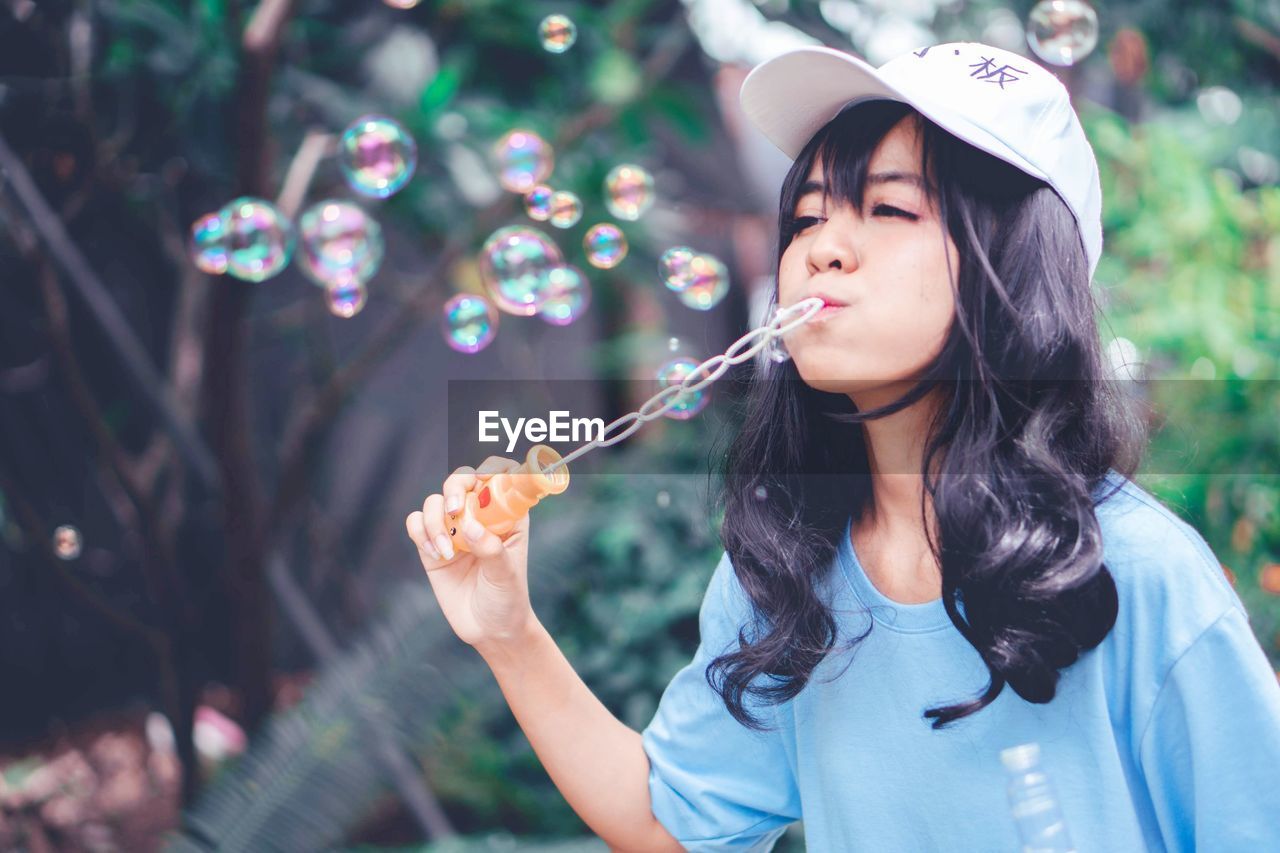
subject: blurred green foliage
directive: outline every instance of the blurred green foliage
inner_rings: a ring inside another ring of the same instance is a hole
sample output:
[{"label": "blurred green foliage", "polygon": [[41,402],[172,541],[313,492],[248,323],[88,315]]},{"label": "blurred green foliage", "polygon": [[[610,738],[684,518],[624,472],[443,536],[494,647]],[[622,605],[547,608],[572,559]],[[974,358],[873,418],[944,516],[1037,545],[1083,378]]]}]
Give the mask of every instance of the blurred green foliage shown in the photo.
[{"label": "blurred green foliage", "polygon": [[1261,568],[1280,559],[1280,440],[1280,196],[1277,185],[1242,188],[1239,176],[1224,167],[1210,167],[1221,144],[1191,113],[1173,113],[1164,121],[1132,126],[1103,111],[1087,112],[1087,130],[1100,162],[1103,179],[1105,248],[1095,279],[1107,302],[1103,331],[1132,341],[1138,348],[1147,399],[1158,417],[1147,460],[1138,479],[1200,531],[1233,577],[1261,644],[1280,671],[1280,597],[1262,590]]}]

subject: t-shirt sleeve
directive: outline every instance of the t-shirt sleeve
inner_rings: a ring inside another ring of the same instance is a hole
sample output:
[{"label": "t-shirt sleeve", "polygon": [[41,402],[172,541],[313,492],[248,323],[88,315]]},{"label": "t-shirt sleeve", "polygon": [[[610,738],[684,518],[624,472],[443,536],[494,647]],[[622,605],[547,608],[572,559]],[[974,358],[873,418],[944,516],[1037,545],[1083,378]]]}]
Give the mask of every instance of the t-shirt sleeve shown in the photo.
[{"label": "t-shirt sleeve", "polygon": [[1280,850],[1280,688],[1276,675],[1251,630],[1245,610],[1233,605],[1201,634],[1173,664],[1158,693],[1140,747],[1140,759],[1161,831],[1169,851],[1245,851]]},{"label": "t-shirt sleeve", "polygon": [[[714,657],[738,647],[738,629],[747,627],[749,607],[726,552],[713,574],[699,611],[700,643],[691,662],[678,672],[664,691],[653,719],[642,733],[643,747],[650,761],[649,787],[655,818],[689,851],[768,851],[801,814],[798,789],[779,729],[765,732],[751,731],[737,722],[707,682],[704,671]],[[750,696],[746,706],[764,725],[775,726],[777,716],[770,706]]]}]

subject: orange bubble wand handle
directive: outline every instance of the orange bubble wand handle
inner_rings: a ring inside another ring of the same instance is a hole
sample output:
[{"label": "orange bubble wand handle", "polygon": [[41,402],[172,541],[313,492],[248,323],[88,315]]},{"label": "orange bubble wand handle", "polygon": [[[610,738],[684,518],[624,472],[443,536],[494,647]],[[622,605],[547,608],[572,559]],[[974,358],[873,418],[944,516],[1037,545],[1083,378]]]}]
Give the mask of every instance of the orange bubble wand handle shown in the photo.
[{"label": "orange bubble wand handle", "polygon": [[496,474],[479,483],[465,498],[463,507],[449,516],[448,533],[456,551],[470,551],[461,529],[467,519],[473,518],[490,531],[502,538],[511,532],[522,517],[546,495],[559,494],[567,488],[569,481],[569,471],[563,464],[548,474],[544,469],[561,460],[560,454],[548,445],[540,444],[530,448],[523,464],[515,469]]}]

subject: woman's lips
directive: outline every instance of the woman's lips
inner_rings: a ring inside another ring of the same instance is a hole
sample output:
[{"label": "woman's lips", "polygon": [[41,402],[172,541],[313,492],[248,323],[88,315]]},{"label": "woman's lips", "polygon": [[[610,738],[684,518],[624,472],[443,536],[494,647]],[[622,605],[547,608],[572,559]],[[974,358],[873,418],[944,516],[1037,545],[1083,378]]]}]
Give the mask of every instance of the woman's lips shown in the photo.
[{"label": "woman's lips", "polygon": [[820,322],[825,320],[831,316],[847,307],[846,305],[837,305],[829,304],[823,306],[811,319],[809,322]]}]

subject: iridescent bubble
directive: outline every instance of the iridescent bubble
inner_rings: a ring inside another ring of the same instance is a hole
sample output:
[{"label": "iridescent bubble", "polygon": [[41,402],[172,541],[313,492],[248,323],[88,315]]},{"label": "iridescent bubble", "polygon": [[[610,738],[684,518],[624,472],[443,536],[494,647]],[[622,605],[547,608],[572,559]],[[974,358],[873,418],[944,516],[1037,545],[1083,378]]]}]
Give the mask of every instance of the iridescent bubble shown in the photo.
[{"label": "iridescent bubble", "polygon": [[755,488],[753,493],[756,500],[764,501],[768,498],[767,486],[761,485]]},{"label": "iridescent bubble", "polygon": [[689,282],[685,288],[678,293],[680,300],[686,305],[697,310],[708,310],[718,304],[728,292],[729,284],[729,274],[724,264],[714,256],[706,253],[699,253],[689,261]]},{"label": "iridescent bubble", "polygon": [[73,525],[61,525],[55,529],[53,536],[53,552],[58,558],[67,561],[75,559],[80,555],[82,548],[82,539],[80,531]]},{"label": "iridescent bubble", "polygon": [[539,312],[539,316],[547,322],[556,325],[562,326],[570,324],[584,313],[590,302],[591,294],[589,280],[579,269],[571,265],[556,266],[547,271],[549,281],[547,298]]},{"label": "iridescent bubble", "polygon": [[344,130],[339,143],[339,162],[348,185],[358,193],[375,198],[386,198],[400,190],[413,175],[417,160],[417,145],[413,138],[401,124],[389,117],[378,115],[367,115],[356,120]]},{"label": "iridescent bubble", "polygon": [[189,254],[195,266],[203,272],[211,274],[224,274],[228,268],[228,255],[224,221],[219,212],[204,214],[191,225],[188,247]]},{"label": "iridescent bubble", "polygon": [[647,170],[635,164],[623,164],[614,167],[606,176],[604,184],[606,206],[612,215],[617,218],[630,221],[638,220],[654,203],[654,179]]},{"label": "iridescent bubble", "polygon": [[347,201],[329,200],[317,203],[306,210],[299,219],[300,245],[299,264],[304,273],[316,284],[327,287],[367,282],[376,272],[383,258],[384,246],[380,225],[357,205]]},{"label": "iridescent bubble", "polygon": [[554,195],[554,189],[544,184],[537,184],[526,194],[524,200],[526,213],[532,219],[539,221],[547,221],[552,216],[552,199]]},{"label": "iridescent bubble", "polygon": [[583,206],[579,197],[574,193],[567,191],[557,191],[552,194],[549,204],[550,208],[549,220],[552,225],[559,228],[568,228],[580,221],[583,211]]},{"label": "iridescent bubble", "polygon": [[665,490],[661,490],[655,495],[655,500],[658,507],[664,509],[670,507],[671,499],[670,493]]},{"label": "iridescent bubble", "polygon": [[359,280],[352,280],[347,282],[326,287],[326,301],[329,311],[336,316],[346,319],[352,317],[363,309],[367,301],[367,289],[365,283]]},{"label": "iridescent bubble", "polygon": [[1062,66],[1069,66],[1078,62],[1094,50],[1098,40],[1098,18],[1094,9],[1085,0],[1042,0],[1034,6],[1029,15],[1027,26],[1027,42],[1035,54],[1047,62]]},{"label": "iridescent bubble", "polygon": [[659,261],[659,273],[664,282],[669,289],[678,293],[686,289],[693,279],[692,268],[692,261],[696,254],[693,249],[686,246],[671,247],[664,252]]},{"label": "iridescent bubble", "polygon": [[539,25],[539,35],[543,48],[549,52],[559,54],[568,50],[576,40],[577,32],[576,25],[567,16],[560,14],[552,14],[545,17]]},{"label": "iridescent bubble", "polygon": [[499,182],[506,190],[523,194],[532,190],[534,186],[547,180],[551,175],[554,164],[554,155],[551,146],[537,134],[527,130],[515,129],[502,136],[494,146],[492,154],[498,173]]},{"label": "iridescent bubble", "polygon": [[[699,362],[687,357],[678,357],[667,362],[658,369],[657,378],[662,388],[679,384],[698,367]],[[704,408],[709,400],[705,388],[676,398],[680,401],[674,404],[664,415],[677,420],[686,420],[691,418]]]},{"label": "iridescent bubble", "polygon": [[246,281],[260,282],[278,274],[290,262],[296,243],[296,232],[292,223],[281,211],[268,201],[246,196],[233,200],[217,214],[224,220],[227,250],[227,273]]},{"label": "iridescent bubble", "polygon": [[628,250],[628,242],[621,228],[611,223],[601,223],[591,227],[584,236],[583,244],[588,262],[597,268],[606,269],[615,267],[626,257]]},{"label": "iridescent bubble", "polygon": [[548,274],[550,269],[564,264],[563,256],[559,248],[548,236],[533,228],[514,225],[500,228],[489,237],[482,248],[478,261],[481,277],[496,306],[502,311],[521,316],[531,316],[537,313],[549,296],[551,280]]},{"label": "iridescent bubble", "polygon": [[450,298],[445,304],[442,311],[441,324],[446,343],[456,351],[470,354],[482,350],[494,339],[499,323],[499,314],[493,303],[482,295],[463,293]]}]

